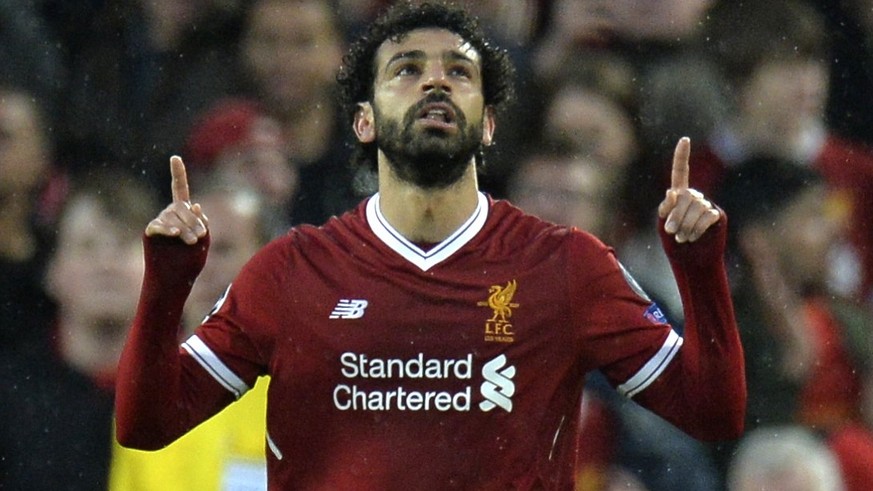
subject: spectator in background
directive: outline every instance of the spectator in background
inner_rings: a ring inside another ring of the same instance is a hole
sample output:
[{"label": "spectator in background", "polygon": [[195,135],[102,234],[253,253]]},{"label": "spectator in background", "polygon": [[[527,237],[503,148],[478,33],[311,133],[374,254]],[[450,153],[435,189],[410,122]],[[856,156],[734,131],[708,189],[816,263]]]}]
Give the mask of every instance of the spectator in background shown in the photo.
[{"label": "spectator in background", "polygon": [[850,215],[845,247],[835,250],[833,257],[828,258],[832,281],[838,292],[868,301],[873,287],[873,228],[866,225],[873,222],[873,154],[857,144],[839,137],[829,131],[824,116],[828,86],[828,71],[826,35],[821,17],[810,5],[798,0],[779,0],[771,2],[721,2],[710,12],[707,31],[707,46],[726,81],[731,99],[729,115],[692,157],[691,167],[696,170],[691,182],[698,190],[717,194],[726,174],[744,160],[758,156],[764,156],[793,161],[799,166],[811,167],[823,175],[829,187],[840,194]]},{"label": "spectator in background", "polygon": [[[604,51],[617,54],[629,60],[634,68],[637,82],[644,82],[652,68],[684,57],[689,50],[693,51],[700,38],[700,25],[714,0],[666,0],[655,2],[632,0],[605,1],[599,0],[554,0],[546,10],[547,26],[537,43],[533,61],[538,76],[552,80],[565,64],[579,58],[592,51]],[[680,89],[674,94],[679,98],[684,95]],[[663,138],[672,139],[672,135]]]},{"label": "spectator in background", "polygon": [[833,455],[829,450],[812,431],[801,427],[783,426],[758,428],[745,436],[731,465],[728,491],[844,491],[839,468]]},{"label": "spectator in background", "polygon": [[[254,388],[234,404],[166,448],[156,452],[143,452],[124,448],[114,442],[110,491],[215,491],[233,489],[266,490],[266,463],[264,454],[266,419],[266,398],[269,378],[261,378]],[[184,310],[183,323],[180,339],[188,337],[210,311],[216,302],[228,288],[237,271],[268,239],[262,196],[254,189],[234,180],[226,181],[223,173],[209,175],[201,174],[197,182],[198,199],[202,206],[208,206],[211,243],[206,265],[194,284]]]},{"label": "spectator in background", "polygon": [[568,61],[559,76],[551,82],[545,81],[548,96],[543,113],[543,138],[564,144],[578,153],[592,158],[607,166],[616,168],[622,174],[638,156],[639,144],[635,119],[635,105],[636,97],[633,86],[633,70],[621,56],[603,52],[592,52],[584,55],[584,60]]},{"label": "spectator in background", "polygon": [[873,483],[873,468],[869,465],[873,460],[873,425],[868,424],[867,426],[851,425],[841,428],[828,436],[827,442],[828,446],[834,454],[839,464],[845,485],[846,491],[868,491]]},{"label": "spectator in background", "polygon": [[641,60],[654,54],[669,53],[679,45],[695,40],[699,29],[699,24],[714,0],[665,0],[654,3],[643,0],[553,0],[548,11],[549,25],[541,40],[537,56],[537,67],[547,74],[555,72],[566,61],[575,57],[581,51],[596,47],[625,52]]},{"label": "spectator in background", "polygon": [[45,293],[42,283],[44,266],[50,246],[48,229],[54,219],[50,194],[53,170],[53,147],[41,108],[31,93],[19,88],[0,87],[0,322],[0,352],[38,349],[43,349],[49,334],[46,328],[51,314],[51,303]]},{"label": "spectator in background", "polygon": [[0,86],[12,86],[27,87],[28,92],[45,107],[46,117],[53,118],[57,113],[60,96],[66,82],[60,47],[53,36],[48,25],[41,16],[37,8],[38,2],[0,2],[0,65],[3,69],[0,73]]},{"label": "spectator in background", "polygon": [[614,244],[616,223],[619,219],[618,206],[619,188],[615,185],[623,179],[621,171],[602,164],[588,156],[582,156],[570,150],[546,143],[543,150],[533,153],[522,160],[511,180],[509,188],[509,199],[526,212],[553,223],[577,227],[593,234],[609,244]]},{"label": "spectator in background", "polygon": [[[848,424],[830,433],[827,439],[827,443],[836,456],[840,466],[847,491],[868,491],[873,485],[873,468],[870,464],[873,460],[873,371],[868,368],[864,376],[862,392],[862,408],[863,420],[857,423]],[[873,361],[873,335],[868,340],[866,347]]]},{"label": "spectator in background", "polygon": [[114,171],[99,170],[77,178],[59,221],[55,249],[50,258],[46,276],[47,288],[57,306],[54,345],[37,352],[3,352],[0,376],[0,489],[93,491],[107,487],[112,433],[114,375],[119,356],[138,297],[138,288],[142,281],[141,230],[131,227],[130,220],[144,220],[155,212],[156,199],[136,178]]},{"label": "spectator in background", "polygon": [[864,373],[869,373],[872,360],[873,320],[868,310],[852,299],[835,292],[827,282],[828,265],[823,260],[837,241],[846,218],[837,197],[813,170],[782,160],[762,158],[748,161],[733,169],[723,184],[721,202],[732,220],[731,250],[735,253],[733,275],[734,300],[745,351],[748,394],[747,426],[800,424],[826,435],[832,435],[847,427],[863,424],[862,394]]},{"label": "spectator in background", "polygon": [[[535,140],[526,143],[533,149],[545,140],[580,156],[590,158],[607,167],[613,168],[620,178],[613,184],[619,194],[624,193],[624,177],[638,156],[640,149],[636,123],[637,96],[634,86],[634,69],[622,55],[603,51],[586,51],[577,58],[566,60],[560,71],[549,78],[539,78],[538,83],[545,94],[539,110],[540,118],[536,123],[540,130]],[[621,213],[628,212],[627,202],[621,202]],[[646,212],[651,213],[651,206]]]},{"label": "spectator in background", "polygon": [[[689,136],[694,143],[701,140],[722,114],[724,105],[702,65],[699,47],[703,40],[701,26],[714,0],[670,0],[654,2],[633,0],[604,1],[600,0],[553,0],[545,10],[548,23],[535,44],[533,55],[534,72],[544,84],[554,85],[564,78],[568,66],[598,58],[612,59],[627,86],[618,99],[629,112],[634,123],[634,146],[624,146],[632,156],[629,182],[634,185],[626,206],[631,209],[635,226],[649,227],[652,209],[663,197],[649,190],[659,189],[663,170],[660,164],[672,156],[672,142],[682,136]],[[568,111],[581,120],[587,114]]]},{"label": "spectator in background", "polygon": [[232,98],[219,101],[196,120],[187,138],[184,153],[197,179],[202,178],[217,181],[252,189],[259,194],[263,203],[259,208],[267,227],[267,234],[272,237],[284,234],[290,228],[294,199],[298,191],[298,169],[290,160],[287,147],[282,141],[278,122],[268,114],[260,104],[250,99]]},{"label": "spectator in background", "polygon": [[336,10],[345,28],[347,39],[352,39],[363,32],[367,25],[375,20],[379,13],[387,7],[391,2],[391,0],[336,0]]},{"label": "spectator in background", "polygon": [[344,45],[343,32],[332,4],[327,0],[255,0],[250,7],[240,48],[240,53],[246,91],[253,97],[279,122],[282,140],[291,159],[298,166],[300,187],[292,219],[293,223],[310,223],[319,225],[332,215],[337,215],[353,207],[361,197],[374,191],[374,176],[363,173],[355,176],[347,165],[349,153],[347,128],[341,124],[335,81]]},{"label": "spectator in background", "polygon": [[[510,53],[529,44],[536,32],[540,14],[539,3],[535,0],[460,0],[455,2],[479,19],[487,33],[499,44],[505,47]],[[423,3],[424,0],[414,0],[413,3]]]},{"label": "spectator in background", "polygon": [[[64,115],[59,134],[63,157],[67,166],[89,166],[97,155],[111,153],[116,159],[142,171],[151,183],[164,182],[168,175],[164,166],[154,167],[154,161],[163,161],[173,152],[179,151],[193,119],[218,98],[234,91],[236,75],[233,69],[234,50],[238,37],[239,4],[219,0],[106,0],[84,14],[69,6],[59,10],[70,16],[79,15],[85,19],[55,19],[54,25],[63,26],[61,41],[68,50],[69,88],[65,94]],[[164,193],[164,186],[154,187]]]}]

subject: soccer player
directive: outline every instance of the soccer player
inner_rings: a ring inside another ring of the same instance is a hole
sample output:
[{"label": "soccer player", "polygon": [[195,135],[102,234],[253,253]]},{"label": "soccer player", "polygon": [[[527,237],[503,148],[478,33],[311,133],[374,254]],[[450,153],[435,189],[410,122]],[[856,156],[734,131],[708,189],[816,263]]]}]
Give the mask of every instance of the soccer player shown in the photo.
[{"label": "soccer player", "polygon": [[664,240],[685,304],[686,327],[681,338],[603,243],[586,232],[547,223],[478,191],[476,170],[481,148],[492,143],[499,106],[510,94],[506,56],[486,40],[466,14],[442,6],[401,4],[380,18],[351,49],[339,78],[362,159],[377,164],[380,190],[355,209],[318,227],[300,226],[266,246],[247,263],[206,321],[179,348],[175,340],[183,305],[209,246],[208,221],[201,205],[191,202],[184,164],[179,157],[171,157],[173,201],[145,229],[146,272],[140,303],[122,360],[117,401],[117,436],[122,445],[151,450],[168,444],[245,393],[260,375],[269,375],[266,448],[269,489],[572,489],[578,411],[586,372],[598,369],[623,393],[699,439],[733,439],[742,432],[745,403],[743,360],[723,262],[726,220],[720,210],[688,186],[690,141],[679,140],[673,165],[673,183],[659,209]]}]

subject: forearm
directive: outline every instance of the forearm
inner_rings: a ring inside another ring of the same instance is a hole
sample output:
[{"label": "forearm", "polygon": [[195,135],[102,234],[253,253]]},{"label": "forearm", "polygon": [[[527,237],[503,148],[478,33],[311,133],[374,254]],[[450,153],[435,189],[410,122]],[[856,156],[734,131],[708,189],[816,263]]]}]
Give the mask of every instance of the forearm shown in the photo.
[{"label": "forearm", "polygon": [[723,218],[695,243],[677,244],[671,236],[663,237],[681,295],[685,317],[684,343],[679,353],[655,384],[641,394],[638,400],[694,437],[705,440],[732,439],[742,434],[746,404],[746,393],[743,352],[734,314],[729,285],[723,259],[726,222]]},{"label": "forearm", "polygon": [[199,414],[190,398],[191,391],[184,388],[197,382],[190,380],[200,375],[196,371],[183,369],[182,356],[179,351],[178,334],[184,304],[194,280],[202,267],[208,246],[208,238],[193,246],[185,246],[179,239],[157,238],[145,238],[146,269],[139,303],[119,365],[116,398],[116,420],[118,441],[125,446],[146,449],[161,448],[180,436],[198,422]]}]

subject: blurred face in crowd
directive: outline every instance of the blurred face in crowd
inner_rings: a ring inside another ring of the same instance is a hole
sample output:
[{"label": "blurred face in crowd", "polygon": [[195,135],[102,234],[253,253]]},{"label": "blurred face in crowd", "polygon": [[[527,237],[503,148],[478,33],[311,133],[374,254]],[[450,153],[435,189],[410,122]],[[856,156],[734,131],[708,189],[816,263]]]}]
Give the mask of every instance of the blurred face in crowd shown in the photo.
[{"label": "blurred face in crowd", "polygon": [[242,267],[258,249],[262,244],[262,231],[260,227],[260,216],[261,210],[258,199],[253,191],[236,189],[218,190],[197,197],[198,201],[205,210],[209,210],[211,243],[208,258],[203,270],[196,280],[185,308],[185,328],[191,330],[200,323]]},{"label": "blurred face in crowd", "polygon": [[673,41],[693,33],[699,26],[707,10],[713,4],[712,0],[661,0],[654,2],[647,0],[556,0],[554,10],[553,23],[560,36],[568,40],[577,42],[617,36],[624,39],[663,40]]},{"label": "blurred face in crowd", "polygon": [[50,160],[48,144],[35,107],[24,95],[0,91],[0,197],[15,193],[21,193],[26,195],[36,188],[45,178]]},{"label": "blurred face in crowd", "polygon": [[212,0],[141,0],[145,14],[149,24],[149,33],[156,46],[160,48],[168,48],[177,43],[191,26],[211,7]]},{"label": "blurred face in crowd", "polygon": [[792,276],[795,284],[821,286],[827,277],[829,263],[826,259],[841,233],[844,220],[840,198],[836,195],[828,192],[821,185],[812,187],[800,195],[785,209],[780,213],[770,237],[774,244],[774,249],[778,251],[783,271]]},{"label": "blurred face in crowd", "polygon": [[98,369],[115,367],[129,325],[136,308],[144,270],[139,226],[126,223],[90,196],[79,196],[68,204],[59,224],[59,232],[56,249],[47,273],[48,290],[58,303],[61,317],[61,338],[65,348],[75,352],[80,343],[101,345],[100,358],[93,357],[86,362]]},{"label": "blurred face in crowd", "polygon": [[616,102],[601,94],[578,87],[568,87],[559,91],[549,105],[546,116],[546,132],[551,139],[568,142],[581,154],[586,155],[602,163],[620,168],[627,166],[635,158],[637,145],[634,126],[629,116]]},{"label": "blurred face in crowd", "polygon": [[356,130],[363,141],[374,139],[399,179],[427,188],[442,188],[458,180],[467,168],[479,146],[490,144],[493,131],[493,116],[485,107],[480,53],[458,35],[443,29],[428,28],[413,30],[399,42],[385,41],[377,52],[373,104],[363,104],[356,120]]},{"label": "blurred face in crowd", "polygon": [[603,166],[589,159],[583,158],[535,156],[523,164],[514,177],[510,191],[513,203],[526,212],[554,223],[577,227],[603,237],[612,219],[613,204],[611,198],[615,184],[610,178],[611,173]]},{"label": "blurred face in crowd", "polygon": [[803,130],[822,121],[828,90],[828,76],[827,67],[823,62],[815,60],[784,60],[764,63],[755,71],[742,89],[740,96],[740,109],[748,127],[746,131],[751,139],[757,139],[766,147],[778,147],[795,142]]},{"label": "blurred face in crowd", "polygon": [[297,169],[291,162],[286,147],[282,141],[278,122],[268,116],[260,116],[252,123],[250,133],[242,144],[227,148],[216,158],[217,167],[226,181],[249,187],[254,187],[268,204],[280,208],[290,210],[292,200],[296,193],[298,185],[298,176]]},{"label": "blurred face in crowd", "polygon": [[672,41],[692,35],[700,26],[709,7],[713,4],[713,0],[661,0],[654,2],[647,0],[619,0],[604,3],[610,3],[616,11],[616,16],[619,20],[622,37],[633,39],[647,39]]},{"label": "blurred face in crowd", "polygon": [[327,2],[312,0],[295,1],[279,0],[262,0],[253,5],[242,46],[245,63],[255,84],[268,105],[280,113],[293,113],[323,100],[325,95],[334,87],[335,75],[340,63],[342,54],[342,38],[333,23],[333,17]]}]

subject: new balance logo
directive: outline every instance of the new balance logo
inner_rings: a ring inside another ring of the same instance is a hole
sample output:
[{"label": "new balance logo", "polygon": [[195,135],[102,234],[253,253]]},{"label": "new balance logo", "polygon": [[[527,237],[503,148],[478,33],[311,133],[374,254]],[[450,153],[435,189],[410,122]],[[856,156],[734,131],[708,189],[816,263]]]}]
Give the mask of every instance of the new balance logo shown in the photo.
[{"label": "new balance logo", "polygon": [[363,317],[365,310],[368,305],[368,301],[361,299],[341,299],[334,308],[329,317],[331,319],[357,319]]},{"label": "new balance logo", "polygon": [[511,398],[514,394],[515,390],[515,385],[512,380],[516,373],[515,366],[506,366],[507,361],[506,356],[501,354],[501,355],[483,365],[483,376],[485,380],[481,386],[480,391],[485,400],[480,403],[480,409],[487,412],[498,406],[508,412],[512,412],[512,402]]}]

